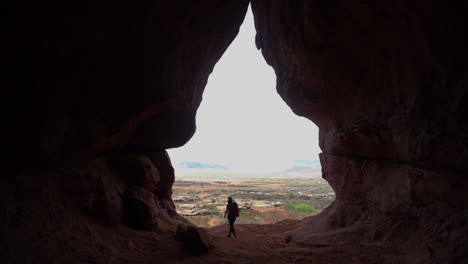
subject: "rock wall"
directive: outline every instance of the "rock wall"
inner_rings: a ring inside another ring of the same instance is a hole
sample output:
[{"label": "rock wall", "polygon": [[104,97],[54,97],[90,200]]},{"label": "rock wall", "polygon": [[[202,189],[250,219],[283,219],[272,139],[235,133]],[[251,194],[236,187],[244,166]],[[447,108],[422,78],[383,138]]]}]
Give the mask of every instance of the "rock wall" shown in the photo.
[{"label": "rock wall", "polygon": [[296,232],[288,234],[287,238],[295,242],[310,243],[342,243],[347,241],[388,244],[392,246],[411,263],[459,263],[468,259],[464,250],[467,238],[462,235],[468,228],[466,195],[468,164],[468,123],[466,119],[468,100],[467,33],[466,4],[437,1],[278,1],[254,0],[252,4],[257,32],[256,42],[268,63],[276,70],[278,92],[296,114],[309,118],[319,126],[323,175],[335,190],[337,198],[331,207]]},{"label": "rock wall", "polygon": [[177,225],[188,230],[199,230],[187,228],[191,223],[177,214],[171,198],[174,170],[165,149],[184,145],[195,132],[195,117],[208,77],[216,63],[237,34],[248,7],[248,0],[160,1],[56,1],[39,1],[16,2],[6,11],[13,32],[4,39],[8,47],[2,51],[5,77],[2,81],[2,112],[3,122],[1,142],[3,152],[8,153],[1,161],[3,170],[0,176],[0,263],[165,263],[166,258],[184,255],[182,243],[175,240]]},{"label": "rock wall", "polygon": [[7,10],[15,31],[5,41],[10,49],[4,49],[6,72],[3,87],[5,125],[1,141],[3,150],[9,153],[2,167],[14,171],[28,167],[36,169],[88,161],[99,153],[113,151],[118,148],[137,150],[160,150],[185,144],[195,132],[194,116],[201,100],[204,87],[215,64],[236,35],[245,15],[248,4],[247,0],[219,1],[215,0],[182,2],[178,1],[113,1],[102,0],[78,2],[29,1],[18,3]]},{"label": "rock wall", "polygon": [[[164,170],[159,170],[157,165],[161,166],[163,158],[156,165],[146,153],[137,154],[116,154],[100,157],[88,163],[85,167],[56,170],[44,172],[23,172],[14,180],[2,181],[0,185],[1,196],[0,205],[0,232],[2,236],[0,240],[1,263],[143,263],[141,259],[158,262],[175,255],[183,255],[182,244],[174,242],[177,226],[192,226],[189,221],[177,214],[171,197],[158,195],[167,188],[167,182],[161,179],[173,179],[173,175],[166,175]],[[172,167],[169,159],[165,159],[165,167]],[[161,151],[160,156],[167,157],[167,153]]]}]

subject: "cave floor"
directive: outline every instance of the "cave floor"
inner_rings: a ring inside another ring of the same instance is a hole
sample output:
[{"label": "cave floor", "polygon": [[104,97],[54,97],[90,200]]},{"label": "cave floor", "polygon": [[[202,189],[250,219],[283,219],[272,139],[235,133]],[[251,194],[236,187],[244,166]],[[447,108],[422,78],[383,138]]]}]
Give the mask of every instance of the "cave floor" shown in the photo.
[{"label": "cave floor", "polygon": [[226,224],[207,229],[208,232],[215,246],[215,248],[209,252],[197,257],[184,257],[173,259],[172,263],[266,263],[270,264],[279,263],[325,263],[329,264],[342,263],[388,263],[396,256],[387,250],[373,245],[356,244],[314,245],[301,245],[283,242],[279,235],[284,232],[293,229],[301,222],[293,220],[286,220],[275,224],[259,225],[236,225],[236,231],[239,238],[227,238],[228,225]]}]

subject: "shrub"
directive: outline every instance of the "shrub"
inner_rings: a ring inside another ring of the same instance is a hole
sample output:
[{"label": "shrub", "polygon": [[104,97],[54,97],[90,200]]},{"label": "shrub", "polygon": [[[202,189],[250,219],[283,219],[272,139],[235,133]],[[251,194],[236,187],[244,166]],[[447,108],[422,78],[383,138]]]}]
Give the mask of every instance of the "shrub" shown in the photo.
[{"label": "shrub", "polygon": [[317,211],[318,210],[314,207],[310,205],[304,204],[289,204],[289,208],[292,210],[295,215],[304,216],[308,215]]}]

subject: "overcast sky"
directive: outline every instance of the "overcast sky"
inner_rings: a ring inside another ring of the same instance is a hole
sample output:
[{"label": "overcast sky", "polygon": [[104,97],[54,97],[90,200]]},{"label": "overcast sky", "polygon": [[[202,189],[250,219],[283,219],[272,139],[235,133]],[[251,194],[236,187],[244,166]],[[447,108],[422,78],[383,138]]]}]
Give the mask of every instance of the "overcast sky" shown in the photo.
[{"label": "overcast sky", "polygon": [[203,100],[197,112],[197,130],[193,138],[184,146],[177,149],[168,150],[169,154],[174,165],[180,162],[198,162],[223,165],[227,166],[236,171],[251,172],[270,172],[283,170],[293,166],[295,160],[318,160],[318,128],[310,121],[304,118],[296,116],[276,92],[276,77],[273,70],[265,61],[260,52],[255,46],[255,30],[252,13],[250,8],[238,35],[215,67],[213,72],[210,76],[203,96]]}]

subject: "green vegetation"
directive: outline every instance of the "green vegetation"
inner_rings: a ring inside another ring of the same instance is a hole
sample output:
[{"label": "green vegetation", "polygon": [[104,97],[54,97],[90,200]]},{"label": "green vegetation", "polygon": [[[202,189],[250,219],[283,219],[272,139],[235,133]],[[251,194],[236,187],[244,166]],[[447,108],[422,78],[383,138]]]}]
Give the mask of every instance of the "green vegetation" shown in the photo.
[{"label": "green vegetation", "polygon": [[306,204],[297,204],[290,203],[288,206],[291,212],[295,215],[303,217],[317,212],[317,209],[314,207],[310,205]]}]

